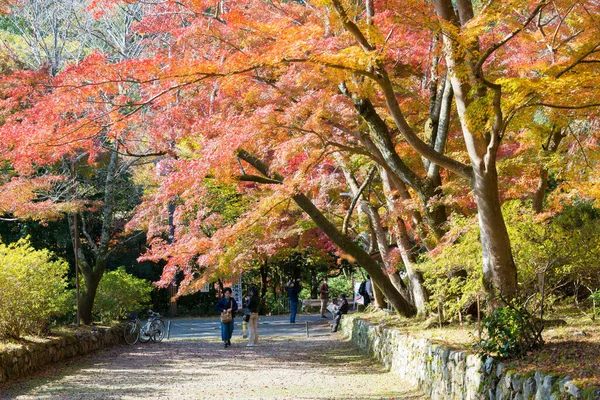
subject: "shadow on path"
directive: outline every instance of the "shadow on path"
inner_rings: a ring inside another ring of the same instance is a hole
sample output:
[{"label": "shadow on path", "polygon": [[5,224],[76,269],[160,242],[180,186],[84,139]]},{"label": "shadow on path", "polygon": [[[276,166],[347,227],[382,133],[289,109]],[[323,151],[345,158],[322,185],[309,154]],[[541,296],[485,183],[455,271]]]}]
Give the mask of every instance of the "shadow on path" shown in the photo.
[{"label": "shadow on path", "polygon": [[362,355],[352,344],[335,335],[320,336],[305,338],[268,338],[261,341],[259,347],[247,348],[245,340],[235,339],[231,348],[224,349],[218,340],[181,340],[152,344],[121,346],[99,352],[74,361],[54,365],[33,377],[0,387],[0,399],[108,399],[356,399],[419,399],[424,397],[400,381],[398,377],[388,372],[380,365]]}]

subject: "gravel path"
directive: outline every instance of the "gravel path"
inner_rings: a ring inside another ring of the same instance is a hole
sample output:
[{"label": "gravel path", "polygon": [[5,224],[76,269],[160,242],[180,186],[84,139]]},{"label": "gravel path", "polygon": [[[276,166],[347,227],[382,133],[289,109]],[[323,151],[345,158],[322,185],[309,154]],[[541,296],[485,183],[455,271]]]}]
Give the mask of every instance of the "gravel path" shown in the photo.
[{"label": "gravel path", "polygon": [[398,377],[388,372],[380,365],[366,358],[351,344],[339,336],[322,333],[313,338],[271,338],[261,341],[259,347],[247,349],[245,340],[234,340],[232,348],[224,349],[217,340],[183,340],[131,346],[120,346],[53,366],[33,377],[15,382],[8,386],[0,386],[0,399],[104,399],[108,400],[147,399],[423,399],[419,393],[401,382]]}]

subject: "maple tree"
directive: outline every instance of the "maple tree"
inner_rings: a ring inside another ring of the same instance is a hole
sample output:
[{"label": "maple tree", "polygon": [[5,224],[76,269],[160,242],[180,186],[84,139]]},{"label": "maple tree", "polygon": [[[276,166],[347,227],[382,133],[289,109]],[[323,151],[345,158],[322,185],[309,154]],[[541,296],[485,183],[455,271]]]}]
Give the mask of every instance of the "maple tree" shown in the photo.
[{"label": "maple tree", "polygon": [[[102,133],[88,140],[88,146],[82,146],[66,137],[55,139],[68,141],[66,146],[45,141],[45,135],[52,134],[52,127],[38,135],[27,136],[18,131],[5,135],[7,170],[3,177],[1,210],[16,221],[31,218],[43,221],[59,218],[66,213],[71,235],[78,251],[77,258],[85,283],[81,296],[80,316],[85,323],[91,323],[93,306],[97,289],[110,258],[121,245],[138,237],[140,233],[124,235],[123,230],[139,195],[139,189],[132,181],[129,170],[143,162],[144,154],[129,155],[121,152],[120,145],[108,139]],[[85,9],[85,2],[75,0],[67,2],[33,0],[22,3],[9,17],[7,47],[24,71],[6,74],[4,78],[3,109],[8,120],[5,127],[10,127],[10,116],[34,105],[41,106],[50,90],[52,79],[71,63],[76,62],[93,46],[105,49],[110,42],[105,37],[98,43],[90,31],[92,15],[78,15]],[[123,11],[112,14],[94,23],[104,28],[103,34],[116,43],[106,51],[115,58],[135,56],[140,44],[130,40],[130,28],[137,8],[127,6]],[[31,115],[34,130],[39,126],[36,115]],[[75,110],[59,116],[75,118]],[[45,104],[52,110],[53,104]]]},{"label": "maple tree", "polygon": [[[535,208],[542,211],[549,171],[547,152],[556,154],[560,141],[552,135],[577,130],[562,145],[574,150],[587,131],[586,149],[594,149],[597,129],[599,30],[593,11],[599,8],[598,0],[477,3],[445,0],[400,2],[389,0],[357,2],[334,0],[277,2],[253,0],[235,1],[166,1],[148,6],[134,29],[146,48],[133,58],[114,58],[96,51],[43,83],[47,92],[30,94],[28,107],[6,117],[1,130],[8,160],[21,172],[85,150],[93,163],[99,153],[98,137],[123,153],[169,154],[156,165],[156,174],[139,170],[159,188],[149,192],[131,226],[149,229],[150,259],[169,259],[161,283],[166,285],[180,268],[186,276],[184,288],[200,276],[199,284],[214,274],[226,275],[244,268],[255,253],[271,254],[301,232],[318,227],[344,255],[363,266],[396,309],[407,316],[423,309],[427,297],[416,265],[418,249],[444,246],[449,212],[478,214],[482,255],[483,282],[490,297],[514,298],[517,293],[517,270],[500,205],[506,198],[534,195],[533,185],[539,180]],[[237,188],[250,204],[233,220],[225,220],[206,203],[207,177]],[[174,243],[166,242],[168,205],[176,198]],[[364,230],[383,261],[380,265],[355,240]],[[396,241],[409,284],[408,288],[398,274],[394,251],[389,251],[389,237]],[[121,2],[94,0],[89,12],[107,12]],[[352,208],[358,205],[359,221],[352,224]],[[569,193],[593,194],[582,185]],[[573,172],[583,160],[568,160]],[[585,181],[596,181],[593,171],[586,171]],[[535,130],[530,121],[543,120]],[[343,196],[349,186],[352,197]]]}]

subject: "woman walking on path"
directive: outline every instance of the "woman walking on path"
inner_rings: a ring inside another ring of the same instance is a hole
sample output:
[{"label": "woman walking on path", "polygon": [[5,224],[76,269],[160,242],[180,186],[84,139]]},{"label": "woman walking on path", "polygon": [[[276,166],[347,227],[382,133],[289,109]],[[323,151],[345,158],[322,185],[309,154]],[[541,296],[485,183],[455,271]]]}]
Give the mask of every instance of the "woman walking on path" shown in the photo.
[{"label": "woman walking on path", "polygon": [[238,308],[237,302],[232,296],[232,288],[224,288],[223,290],[224,296],[220,298],[215,307],[219,311],[222,313],[225,311],[231,313],[231,319],[227,322],[221,322],[221,329],[222,339],[224,343],[225,348],[232,345],[230,339],[231,339],[234,328],[234,323],[233,318]]},{"label": "woman walking on path", "polygon": [[250,296],[248,300],[247,307],[250,314],[250,317],[248,322],[249,326],[249,341],[246,347],[254,347],[258,346],[258,311],[260,300],[257,288],[252,285],[249,289]]}]

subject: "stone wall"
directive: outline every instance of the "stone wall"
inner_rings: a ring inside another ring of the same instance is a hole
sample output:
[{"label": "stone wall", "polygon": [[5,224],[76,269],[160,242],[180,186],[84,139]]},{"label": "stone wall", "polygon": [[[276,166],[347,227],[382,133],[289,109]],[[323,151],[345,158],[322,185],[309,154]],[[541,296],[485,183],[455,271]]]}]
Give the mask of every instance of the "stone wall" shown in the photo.
[{"label": "stone wall", "polygon": [[3,382],[28,375],[47,364],[60,361],[68,358],[89,353],[102,348],[111,346],[120,343],[122,339],[122,329],[118,327],[113,328],[100,328],[96,331],[87,333],[77,333],[72,335],[51,339],[47,342],[43,343],[30,343],[21,348],[10,350],[0,353],[0,382]]},{"label": "stone wall", "polygon": [[585,399],[595,400],[600,399],[600,389],[592,389],[582,390],[574,385],[569,377],[558,378],[537,372],[533,374],[522,375],[514,371],[510,371],[500,362],[490,357],[484,357],[460,351],[454,351],[424,339],[413,338],[396,330],[374,325],[353,316],[344,316],[341,325],[342,333],[358,346],[380,361],[406,382],[417,386],[433,399],[496,399],[500,400],[511,399]]}]

